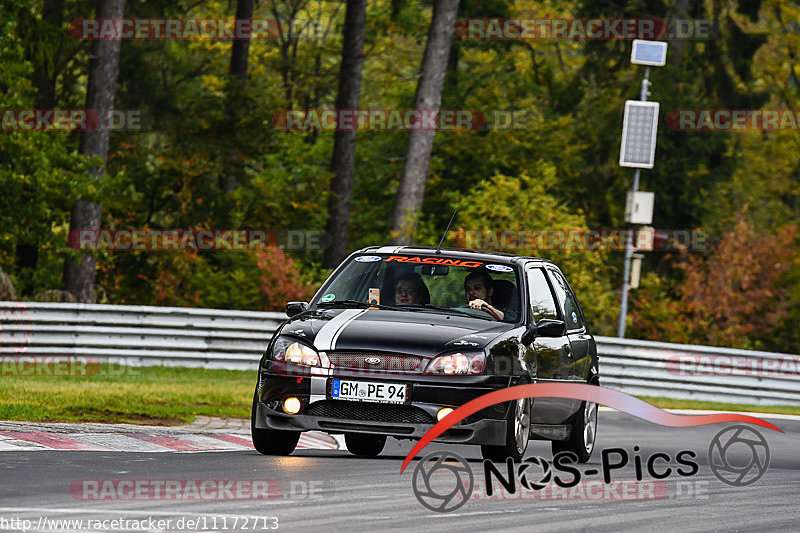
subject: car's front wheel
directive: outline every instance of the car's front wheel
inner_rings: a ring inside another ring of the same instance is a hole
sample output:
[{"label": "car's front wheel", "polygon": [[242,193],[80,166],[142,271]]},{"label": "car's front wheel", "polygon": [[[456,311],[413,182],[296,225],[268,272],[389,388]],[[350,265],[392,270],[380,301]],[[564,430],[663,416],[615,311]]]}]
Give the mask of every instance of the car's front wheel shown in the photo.
[{"label": "car's front wheel", "polygon": [[349,452],[355,455],[363,457],[375,457],[381,453],[388,437],[379,435],[359,434],[349,433],[345,435],[345,443]]},{"label": "car's front wheel", "polygon": [[563,451],[569,451],[575,453],[578,458],[578,462],[583,463],[587,462],[591,456],[595,446],[597,429],[598,407],[596,403],[584,401],[579,411],[574,418],[572,426],[572,433],[570,439],[566,441],[552,441],[551,447],[553,455]]},{"label": "car's front wheel", "polygon": [[522,398],[513,402],[513,408],[509,410],[509,415],[507,419],[506,437],[506,441],[505,445],[482,445],[482,454],[485,459],[502,462],[508,457],[512,458],[514,462],[519,462],[524,455],[528,444],[530,434],[531,414],[531,403],[530,398]]},{"label": "car's front wheel", "polygon": [[254,447],[259,453],[266,455],[290,455],[295,449],[300,437],[300,432],[285,431],[257,428],[255,424],[256,417],[257,397],[257,391],[254,396],[251,414],[251,434]]}]

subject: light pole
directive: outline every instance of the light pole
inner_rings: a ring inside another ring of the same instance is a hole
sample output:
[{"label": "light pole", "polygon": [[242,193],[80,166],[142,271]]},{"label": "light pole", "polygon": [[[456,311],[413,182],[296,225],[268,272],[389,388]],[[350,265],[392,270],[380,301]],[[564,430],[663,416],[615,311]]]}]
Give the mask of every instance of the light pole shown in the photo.
[{"label": "light pole", "polygon": [[[664,66],[666,58],[667,42],[634,40],[631,57],[631,63],[646,65],[645,74],[641,84],[639,101],[626,100],[619,165],[635,168],[631,191],[628,196],[626,210],[626,221],[631,229],[626,240],[621,301],[618,322],[618,337],[624,338],[625,334],[630,281],[631,263],[635,249],[633,224],[649,224],[652,220],[652,194],[645,196],[638,192],[641,168],[653,168],[658,121],[659,103],[647,101],[650,83],[649,79],[650,66]],[[638,208],[641,203],[643,208],[641,212]]]}]

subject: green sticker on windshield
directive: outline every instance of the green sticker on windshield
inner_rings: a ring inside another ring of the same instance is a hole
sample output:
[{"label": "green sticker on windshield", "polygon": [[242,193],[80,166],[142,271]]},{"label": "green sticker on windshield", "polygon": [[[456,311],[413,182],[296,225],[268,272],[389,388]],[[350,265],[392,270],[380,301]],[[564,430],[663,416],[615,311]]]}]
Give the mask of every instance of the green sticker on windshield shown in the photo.
[{"label": "green sticker on windshield", "polygon": [[330,293],[323,296],[320,301],[323,302],[329,302],[334,300],[335,298],[335,294],[331,293]]}]

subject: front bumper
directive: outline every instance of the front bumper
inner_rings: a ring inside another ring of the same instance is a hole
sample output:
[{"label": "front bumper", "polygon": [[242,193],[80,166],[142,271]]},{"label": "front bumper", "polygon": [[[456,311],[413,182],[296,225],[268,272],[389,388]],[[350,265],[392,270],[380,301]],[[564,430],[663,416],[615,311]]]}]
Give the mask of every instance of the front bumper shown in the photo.
[{"label": "front bumper", "polygon": [[[260,369],[254,418],[256,428],[291,431],[317,430],[333,433],[360,433],[391,436],[396,438],[419,439],[436,424],[436,413],[443,407],[455,408],[481,395],[515,384],[508,376],[474,376],[454,378],[431,376],[394,374],[366,376],[339,372],[334,376],[297,375],[287,376]],[[439,442],[466,444],[505,445],[508,404],[497,404],[471,415],[448,430],[435,440]],[[329,399],[330,381],[334,377],[409,384],[411,402],[401,406]],[[298,397],[302,406],[298,414],[291,415],[282,410],[282,401],[291,396]]]}]

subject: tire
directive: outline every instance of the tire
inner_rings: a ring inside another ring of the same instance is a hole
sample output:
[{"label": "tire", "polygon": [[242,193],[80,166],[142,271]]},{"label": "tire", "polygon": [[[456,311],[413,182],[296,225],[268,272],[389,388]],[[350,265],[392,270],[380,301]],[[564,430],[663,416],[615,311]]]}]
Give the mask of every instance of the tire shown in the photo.
[{"label": "tire", "polygon": [[551,448],[554,456],[558,453],[565,451],[573,452],[578,458],[578,462],[583,463],[587,462],[591,456],[596,443],[597,421],[598,405],[595,403],[583,401],[580,409],[573,420],[572,427],[572,433],[570,439],[566,441],[551,441]]},{"label": "tire", "polygon": [[506,445],[482,445],[481,448],[483,457],[494,462],[505,462],[507,457],[511,457],[514,462],[520,462],[526,451],[530,436],[531,418],[531,398],[524,398],[512,402],[513,406],[509,411],[506,428]]},{"label": "tire", "polygon": [[345,436],[345,443],[349,452],[357,456],[364,457],[375,457],[380,454],[384,447],[387,439],[386,436],[377,435],[359,434],[347,433]]},{"label": "tire", "polygon": [[254,396],[251,414],[251,429],[252,441],[255,449],[260,453],[266,455],[290,455],[295,449],[299,440],[301,432],[284,431],[268,429],[256,428],[255,424],[257,400],[257,391]]}]

